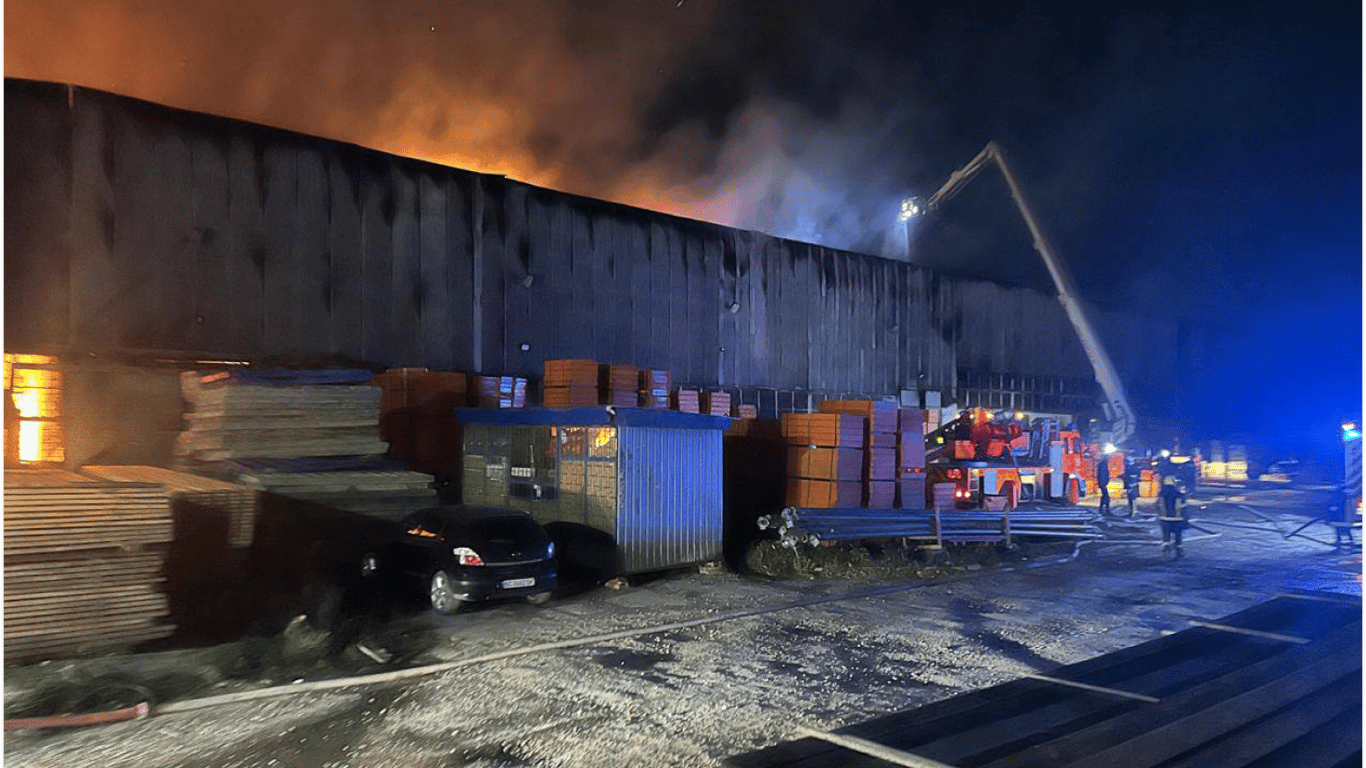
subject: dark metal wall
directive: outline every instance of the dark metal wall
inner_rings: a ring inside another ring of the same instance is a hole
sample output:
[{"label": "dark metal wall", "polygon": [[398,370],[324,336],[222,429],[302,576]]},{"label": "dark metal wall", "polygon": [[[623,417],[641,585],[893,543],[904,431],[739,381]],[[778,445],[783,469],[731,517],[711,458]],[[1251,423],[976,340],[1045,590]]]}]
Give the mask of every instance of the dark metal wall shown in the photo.
[{"label": "dark metal wall", "polygon": [[[947,276],[905,264],[639,210],[237,121],[178,111],[105,93],[47,83],[5,80],[5,316],[7,349],[80,353],[85,350],[180,351],[237,357],[333,355],[376,364],[536,376],[546,358],[581,357],[670,369],[677,383],[893,395],[902,388],[951,391],[961,369],[1068,377],[1089,376],[1090,368],[1056,300],[1037,292]],[[1131,317],[1101,325],[1123,375],[1129,372],[1124,347],[1140,336]],[[1171,367],[1144,359],[1144,372]]]}]

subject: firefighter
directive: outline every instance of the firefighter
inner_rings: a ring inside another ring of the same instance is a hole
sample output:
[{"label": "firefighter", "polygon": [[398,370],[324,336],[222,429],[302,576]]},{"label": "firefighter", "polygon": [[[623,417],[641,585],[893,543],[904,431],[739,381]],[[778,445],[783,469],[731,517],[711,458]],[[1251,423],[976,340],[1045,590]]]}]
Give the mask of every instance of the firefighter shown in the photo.
[{"label": "firefighter", "polygon": [[1159,494],[1161,505],[1158,519],[1162,530],[1164,555],[1170,551],[1174,559],[1182,558],[1182,532],[1187,524],[1187,511],[1184,505],[1178,513],[1178,501],[1186,497],[1179,486],[1175,476],[1168,475],[1163,478],[1163,484]]},{"label": "firefighter", "polygon": [[1128,518],[1132,519],[1135,515],[1141,477],[1141,471],[1136,463],[1126,458],[1125,471],[1123,478],[1125,493],[1128,504]]},{"label": "firefighter", "polygon": [[1102,453],[1097,461],[1096,470],[1096,478],[1100,494],[1099,512],[1108,516],[1111,512],[1111,501],[1108,488],[1110,478],[1109,457],[1108,453]]}]

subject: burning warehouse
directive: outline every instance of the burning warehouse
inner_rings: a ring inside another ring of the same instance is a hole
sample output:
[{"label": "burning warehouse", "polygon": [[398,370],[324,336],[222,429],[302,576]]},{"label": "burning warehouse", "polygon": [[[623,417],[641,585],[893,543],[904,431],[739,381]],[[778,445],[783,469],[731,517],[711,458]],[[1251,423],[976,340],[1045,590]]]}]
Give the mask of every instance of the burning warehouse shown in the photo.
[{"label": "burning warehouse", "polygon": [[[676,383],[728,390],[764,416],[811,408],[820,397],[936,397],[943,402],[1090,416],[1097,393],[1086,358],[1056,299],[1043,293],[938,272],[900,262],[670,216],[247,123],[171,109],[115,95],[51,83],[6,80],[6,380],[18,406],[18,451],[24,464],[167,463],[181,423],[178,372],[206,360],[362,363],[377,368],[416,367],[535,378],[548,358],[594,358],[670,370]],[[1164,321],[1095,312],[1123,379],[1150,383],[1133,391],[1137,411],[1170,414],[1177,329]]]}]

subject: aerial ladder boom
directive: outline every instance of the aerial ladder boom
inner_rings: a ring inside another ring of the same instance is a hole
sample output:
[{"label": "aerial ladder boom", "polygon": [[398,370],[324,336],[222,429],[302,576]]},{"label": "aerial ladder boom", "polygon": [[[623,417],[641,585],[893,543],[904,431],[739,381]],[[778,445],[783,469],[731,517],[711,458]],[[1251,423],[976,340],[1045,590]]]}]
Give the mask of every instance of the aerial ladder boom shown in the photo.
[{"label": "aerial ladder boom", "polygon": [[924,207],[930,212],[953,196],[985,167],[994,162],[1000,170],[1008,186],[1013,200],[1032,236],[1034,247],[1041,256],[1058,292],[1060,301],[1094,370],[1096,379],[1102,390],[1104,414],[1109,423],[1108,434],[1101,436],[1103,440],[1118,446],[1124,445],[1135,433],[1135,420],[1125,389],[1110,359],[1079,301],[1075,284],[1065,264],[1055,255],[1027,203],[1016,179],[997,144],[992,140],[963,168],[953,173],[943,186],[928,199]]}]

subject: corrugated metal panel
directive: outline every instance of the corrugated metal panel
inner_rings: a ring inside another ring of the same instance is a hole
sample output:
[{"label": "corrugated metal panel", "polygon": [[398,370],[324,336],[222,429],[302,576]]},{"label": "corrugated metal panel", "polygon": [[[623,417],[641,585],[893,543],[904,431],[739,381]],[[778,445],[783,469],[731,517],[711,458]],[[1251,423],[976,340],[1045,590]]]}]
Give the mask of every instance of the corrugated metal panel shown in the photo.
[{"label": "corrugated metal panel", "polygon": [[[7,81],[6,328],[10,344],[201,351],[236,357],[278,352],[348,355],[381,365],[466,369],[498,374],[538,375],[547,357],[584,357],[671,369],[677,383],[882,395],[904,388],[952,391],[958,369],[1089,377],[1090,367],[1054,296],[937,274],[911,265],[670,217],[235,121],[196,115],[78,88],[70,107],[62,85]],[[1095,320],[1127,381],[1171,381],[1176,352],[1174,323],[1107,314]],[[1142,396],[1164,407],[1171,399],[1169,387]]]},{"label": "corrugated metal panel", "polygon": [[619,430],[619,502],[617,534],[627,573],[646,572],[697,563],[720,557],[722,544],[722,437],[720,431],[636,428],[624,427]]}]

